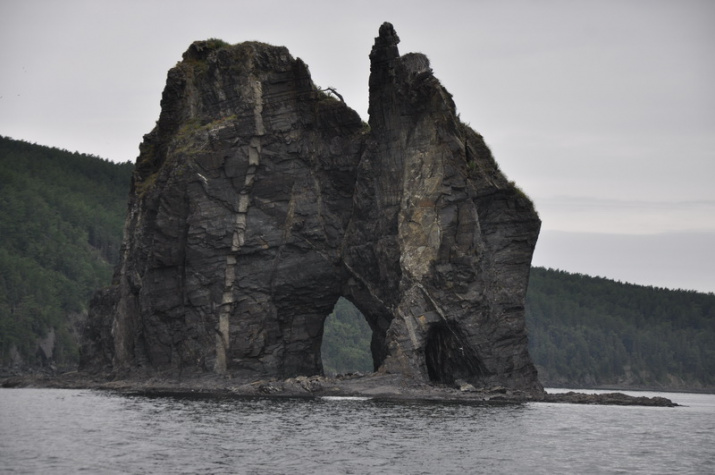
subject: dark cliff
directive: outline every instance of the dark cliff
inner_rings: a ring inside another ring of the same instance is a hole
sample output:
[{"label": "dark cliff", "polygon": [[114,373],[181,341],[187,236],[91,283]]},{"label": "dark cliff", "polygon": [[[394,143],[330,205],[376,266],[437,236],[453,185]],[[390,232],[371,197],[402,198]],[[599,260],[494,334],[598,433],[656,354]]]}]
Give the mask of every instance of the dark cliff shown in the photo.
[{"label": "dark cliff", "polygon": [[541,388],[528,354],[524,320],[524,302],[532,254],[541,224],[531,202],[501,173],[482,137],[458,120],[452,98],[433,75],[426,57],[418,54],[399,55],[395,30],[385,23],[371,53],[369,129],[343,102],[325,94],[313,84],[307,66],[283,48],[253,42],[230,46],[215,40],[194,43],[169,73],[156,128],[144,138],[134,174],[121,259],[111,287],[96,293],[82,350],[82,370],[126,374],[168,372],[185,375],[216,372],[247,380],[321,374],[320,348],[324,320],[341,295],[359,307],[373,331],[372,352],[376,371],[401,374],[416,380],[484,388],[499,386],[539,392]]}]

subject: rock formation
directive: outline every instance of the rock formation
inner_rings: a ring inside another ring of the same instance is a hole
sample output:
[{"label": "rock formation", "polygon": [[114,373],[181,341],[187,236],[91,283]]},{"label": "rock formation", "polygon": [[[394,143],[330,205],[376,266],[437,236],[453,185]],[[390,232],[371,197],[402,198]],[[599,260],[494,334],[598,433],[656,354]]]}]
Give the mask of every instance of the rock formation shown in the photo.
[{"label": "rock formation", "polygon": [[194,42],[169,74],[161,102],[162,112],[154,130],[144,137],[134,175],[121,259],[112,286],[97,293],[91,304],[90,320],[82,350],[82,370],[131,374],[169,371],[181,375],[221,373],[245,380],[321,374],[322,324],[341,295],[358,306],[373,330],[372,351],[376,371],[399,374],[423,382],[542,391],[528,353],[524,321],[524,302],[532,254],[541,224],[530,200],[503,176],[481,136],[459,121],[452,98],[433,74],[425,55],[398,53],[398,38],[391,24],[384,23],[371,52],[369,127],[350,107],[313,85],[307,66],[284,48],[253,42],[230,46],[216,40]]}]

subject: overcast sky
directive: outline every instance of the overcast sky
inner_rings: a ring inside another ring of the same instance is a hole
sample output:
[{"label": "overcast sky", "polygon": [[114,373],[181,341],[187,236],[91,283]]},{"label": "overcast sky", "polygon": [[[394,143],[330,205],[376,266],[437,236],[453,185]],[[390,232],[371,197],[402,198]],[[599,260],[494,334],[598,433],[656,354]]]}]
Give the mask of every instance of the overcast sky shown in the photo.
[{"label": "overcast sky", "polygon": [[309,65],[315,84],[334,87],[366,119],[370,50],[381,22],[392,21],[401,39],[400,53],[419,51],[429,56],[435,74],[453,95],[462,119],[485,137],[503,171],[534,199],[544,225],[533,264],[648,285],[715,292],[715,0],[471,1],[291,1],[0,0],[0,135],[95,155],[115,161],[135,161],[142,135],[150,131],[159,115],[159,103],[167,73],[192,41],[214,37],[233,43],[254,39],[286,47]]}]

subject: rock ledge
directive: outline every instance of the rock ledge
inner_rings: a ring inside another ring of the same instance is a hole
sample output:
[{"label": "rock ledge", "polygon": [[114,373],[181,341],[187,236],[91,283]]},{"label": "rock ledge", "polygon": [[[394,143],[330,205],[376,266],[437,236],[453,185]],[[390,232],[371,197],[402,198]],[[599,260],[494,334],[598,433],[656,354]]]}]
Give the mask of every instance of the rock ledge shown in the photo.
[{"label": "rock ledge", "polygon": [[532,402],[635,406],[674,407],[680,406],[664,397],[636,397],[620,393],[598,394],[588,394],[573,392],[558,394],[538,394],[501,387],[476,390],[463,390],[448,386],[417,382],[402,375],[360,374],[343,375],[333,378],[318,376],[301,376],[284,380],[260,380],[246,383],[212,375],[205,375],[195,378],[183,378],[154,376],[143,378],[110,381],[89,377],[84,374],[75,372],[54,377],[42,376],[32,376],[9,378],[0,382],[2,388],[20,387],[109,390],[119,393],[160,397],[254,397],[287,398],[358,397],[382,400],[405,401],[422,401],[497,404],[517,404]]}]

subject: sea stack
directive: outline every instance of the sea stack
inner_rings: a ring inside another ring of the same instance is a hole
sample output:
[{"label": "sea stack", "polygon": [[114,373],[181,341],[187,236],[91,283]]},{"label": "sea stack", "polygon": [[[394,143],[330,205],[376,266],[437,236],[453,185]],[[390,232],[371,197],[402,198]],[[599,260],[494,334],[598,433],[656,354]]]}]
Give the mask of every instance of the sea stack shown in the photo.
[{"label": "sea stack", "polygon": [[341,296],[351,301],[364,315],[373,332],[371,347],[375,370],[427,383],[542,392],[528,352],[524,320],[524,304],[532,255],[541,223],[531,201],[501,173],[482,137],[459,120],[452,97],[434,76],[426,56],[418,53],[398,54],[399,39],[391,23],[382,24],[371,53],[369,125],[339,98],[313,83],[307,66],[284,48],[253,42],[229,45],[217,40],[194,42],[169,72],[156,128],[144,137],[134,171],[121,259],[111,285],[94,296],[81,354],[81,371],[136,377],[168,373],[185,379],[212,373],[243,381],[322,374],[320,350],[325,319]]}]

